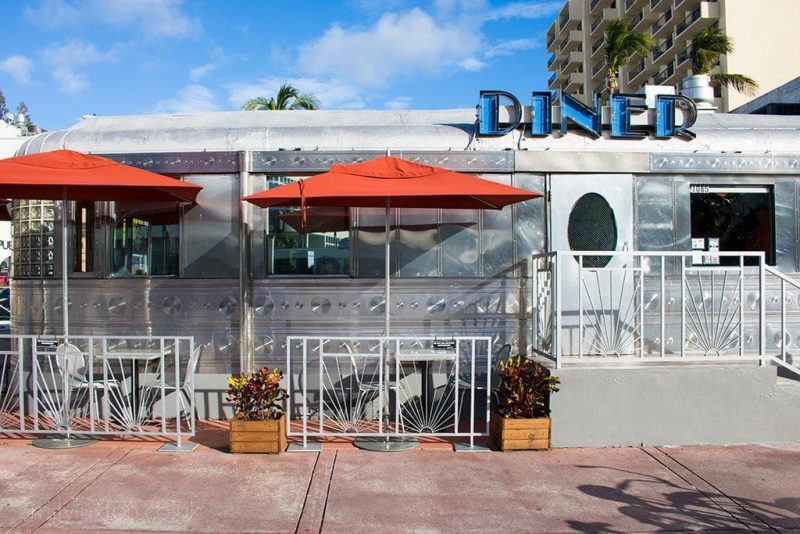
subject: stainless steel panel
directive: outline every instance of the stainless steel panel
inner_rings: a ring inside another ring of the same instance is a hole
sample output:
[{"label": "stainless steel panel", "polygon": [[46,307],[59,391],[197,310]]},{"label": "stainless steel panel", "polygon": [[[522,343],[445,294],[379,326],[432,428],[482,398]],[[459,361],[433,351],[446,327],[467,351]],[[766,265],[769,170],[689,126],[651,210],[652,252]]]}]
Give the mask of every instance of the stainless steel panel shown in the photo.
[{"label": "stainless steel panel", "polygon": [[434,209],[402,209],[399,214],[399,223],[397,232],[399,276],[407,277],[430,276],[438,276],[440,272],[439,263],[439,211]]},{"label": "stainless steel panel", "polygon": [[793,272],[797,270],[796,258],[797,242],[797,222],[798,214],[795,199],[796,180],[776,180],[774,184],[775,220],[776,267],[785,272]]},{"label": "stainless steel panel", "polygon": [[[526,262],[532,254],[546,251],[546,241],[545,198],[541,197],[513,205],[515,217],[514,225],[515,229],[515,262]],[[515,186],[543,193],[545,192],[545,181],[543,175],[515,174],[514,181]]]},{"label": "stainless steel panel", "polygon": [[[385,209],[371,208],[362,208],[355,211],[356,220],[353,238],[355,242],[351,248],[354,255],[352,260],[355,267],[355,275],[361,277],[383,277],[385,270],[385,224],[386,218]],[[397,242],[397,232],[393,230],[396,226],[397,210],[391,209],[390,214],[390,270],[392,274],[396,273],[398,249]]]},{"label": "stainless steel panel", "polygon": [[675,248],[680,251],[691,250],[691,224],[690,201],[690,181],[685,177],[675,177],[673,190],[674,198],[674,213],[675,241]]},{"label": "stainless steel panel", "polygon": [[480,227],[480,212],[476,210],[443,210],[442,215],[442,224],[440,230],[442,261],[442,276],[462,277],[479,276],[481,261],[479,245]]},{"label": "stainless steel panel", "polygon": [[197,204],[184,214],[181,241],[181,276],[188,278],[239,278],[239,175],[191,175],[191,182],[204,187],[197,198]]},{"label": "stainless steel panel", "polygon": [[[325,172],[334,164],[362,162],[386,155],[386,151],[312,151],[291,150],[287,151],[252,152],[252,172],[262,172],[272,174],[303,174]],[[392,155],[428,165],[439,166],[453,170],[476,173],[487,172],[512,172],[514,168],[514,153],[508,151],[498,152],[404,151],[392,151]]]},{"label": "stainless steel panel", "polygon": [[[514,261],[514,256],[512,224],[512,207],[508,206],[502,210],[483,210],[482,215],[483,222],[481,230],[481,254],[483,265],[482,274],[488,277],[500,275],[509,276],[513,274],[510,269]],[[484,175],[484,178],[507,185],[511,185],[511,175],[502,176],[498,175]]]},{"label": "stainless steel panel", "polygon": [[655,172],[701,173],[732,174],[797,174],[800,170],[800,159],[796,156],[786,156],[770,154],[760,155],[718,154],[689,154],[667,153],[652,153],[651,158],[650,171]]},{"label": "stainless steel panel", "polygon": [[[266,233],[267,232],[268,210],[254,207],[251,213],[250,227],[251,273],[254,278],[260,278],[267,275],[267,247],[268,241]],[[264,191],[267,187],[267,182],[266,175],[254,175],[250,174],[250,180],[252,185],[250,189],[254,192]]]},{"label": "stainless steel panel", "polygon": [[220,173],[234,173],[239,172],[238,152],[234,151],[216,151],[205,152],[157,153],[99,154],[124,164],[164,174],[197,174]]},{"label": "stainless steel panel", "polygon": [[663,251],[674,250],[675,244],[675,231],[673,217],[673,207],[675,203],[673,196],[673,181],[671,177],[663,177],[659,176],[647,177],[637,177],[636,204],[638,239],[638,249],[645,251]]}]

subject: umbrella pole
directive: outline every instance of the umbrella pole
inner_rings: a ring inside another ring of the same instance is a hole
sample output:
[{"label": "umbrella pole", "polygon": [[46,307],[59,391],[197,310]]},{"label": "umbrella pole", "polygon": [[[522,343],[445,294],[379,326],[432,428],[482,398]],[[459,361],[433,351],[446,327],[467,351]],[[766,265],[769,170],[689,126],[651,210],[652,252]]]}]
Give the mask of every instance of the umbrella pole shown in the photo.
[{"label": "umbrella pole", "polygon": [[64,343],[68,343],[69,331],[68,288],[68,246],[67,241],[68,237],[67,226],[67,191],[65,187],[63,191],[62,208],[62,297],[62,306],[64,337]]},{"label": "umbrella pole", "polygon": [[385,314],[384,335],[389,337],[390,333],[390,198],[386,198],[385,217]]}]

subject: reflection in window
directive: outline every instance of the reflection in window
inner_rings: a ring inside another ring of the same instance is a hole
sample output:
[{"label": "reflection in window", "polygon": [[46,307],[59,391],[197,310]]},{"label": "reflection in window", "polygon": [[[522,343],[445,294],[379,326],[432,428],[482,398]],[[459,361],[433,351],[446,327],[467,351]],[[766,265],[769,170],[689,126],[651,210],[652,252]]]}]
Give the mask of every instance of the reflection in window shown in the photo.
[{"label": "reflection in window", "polygon": [[[269,274],[298,275],[344,275],[349,273],[349,232],[350,220],[349,209],[345,207],[306,207],[305,217],[301,210],[295,207],[268,207],[269,245],[268,254]],[[286,177],[269,177],[269,188],[273,188],[295,179]]]},{"label": "reflection in window", "polygon": [[[502,210],[444,209],[392,209],[390,215],[390,272],[392,277],[468,277],[510,275],[518,273],[513,267],[545,248],[544,206],[542,199],[534,199]],[[266,237],[267,274],[350,275],[351,262],[353,276],[383,278],[385,263],[385,208],[307,207],[306,223],[303,227],[301,210],[296,207],[274,207],[263,210]],[[520,186],[540,190],[544,184],[543,176],[526,175],[521,178]],[[295,178],[266,176],[270,188],[290,182]],[[507,184],[511,183],[511,175],[490,175],[489,179]]]},{"label": "reflection in window", "polygon": [[73,212],[73,224],[74,234],[73,238],[72,271],[78,273],[89,273],[94,271],[94,248],[95,238],[94,234],[95,218],[94,202],[75,202]]},{"label": "reflection in window", "polygon": [[114,210],[114,233],[112,262],[113,276],[178,275],[179,244],[179,206],[171,203],[159,206],[148,205],[132,202],[116,202]]}]

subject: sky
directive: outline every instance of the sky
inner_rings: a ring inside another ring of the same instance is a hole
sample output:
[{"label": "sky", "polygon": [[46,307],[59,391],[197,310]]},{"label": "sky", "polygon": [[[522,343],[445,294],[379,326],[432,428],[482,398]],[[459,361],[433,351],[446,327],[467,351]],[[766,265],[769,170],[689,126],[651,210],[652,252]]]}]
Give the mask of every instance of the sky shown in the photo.
[{"label": "sky", "polygon": [[185,113],[237,110],[250,98],[274,95],[281,84],[288,83],[316,97],[322,109],[429,109],[474,108],[480,89],[507,90],[522,100],[532,91],[547,89],[545,34],[564,1],[437,0],[426,2],[395,0],[4,0],[0,5],[6,21],[0,46],[0,87],[11,110],[24,100],[34,123],[49,131],[72,126],[84,115],[132,115],[162,113]]}]

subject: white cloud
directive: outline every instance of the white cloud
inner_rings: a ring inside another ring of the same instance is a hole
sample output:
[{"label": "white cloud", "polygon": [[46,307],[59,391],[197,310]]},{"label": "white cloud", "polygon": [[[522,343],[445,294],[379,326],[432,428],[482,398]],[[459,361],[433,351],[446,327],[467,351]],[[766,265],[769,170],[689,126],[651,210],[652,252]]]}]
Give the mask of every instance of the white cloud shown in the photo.
[{"label": "white cloud", "polygon": [[412,101],[412,97],[401,97],[403,96],[393,98],[385,102],[385,108],[392,110],[399,110],[408,109]]},{"label": "white cloud", "polygon": [[108,25],[116,27],[132,26],[145,35],[153,37],[186,37],[202,32],[202,26],[198,18],[190,15],[183,10],[184,0],[41,0],[38,5],[25,9],[27,17],[35,23],[52,28],[66,26],[78,27],[82,26],[91,27],[98,25]]},{"label": "white cloud", "polygon": [[542,45],[538,39],[513,39],[496,43],[484,51],[484,56],[488,58],[503,56],[508,56],[520,51],[533,49]]},{"label": "white cloud", "polygon": [[44,62],[50,67],[52,76],[59,85],[59,89],[68,93],[77,93],[82,91],[90,85],[87,75],[81,69],[89,65],[99,62],[113,60],[114,56],[113,52],[101,53],[90,43],[85,43],[78,40],[74,40],[61,45],[52,45],[40,52]]},{"label": "white cloud", "polygon": [[445,68],[474,68],[478,65],[471,60],[480,47],[480,38],[476,33],[449,23],[439,23],[421,9],[416,8],[402,14],[388,13],[383,15],[373,27],[367,29],[347,28],[336,25],[329,28],[322,37],[301,45],[298,62],[299,69],[318,77],[341,77],[365,87],[385,87],[394,79],[400,77],[438,74]]},{"label": "white cloud", "polygon": [[208,63],[191,69],[189,75],[190,80],[194,82],[198,81],[206,76],[214,70],[217,66],[212,63]]},{"label": "white cloud", "polygon": [[302,78],[266,78],[251,82],[235,82],[227,85],[229,103],[238,110],[249,99],[257,97],[270,97],[276,95],[280,86],[285,83],[289,83],[295,87],[302,93],[308,93],[312,95],[319,101],[321,109],[362,109],[366,107],[366,99],[356,87],[348,83],[333,79],[321,79],[306,77]]},{"label": "white cloud", "polygon": [[496,20],[514,18],[536,19],[537,18],[551,18],[560,11],[564,4],[563,0],[555,1],[539,1],[515,2],[492,10],[486,15],[486,20]]},{"label": "white cloud", "polygon": [[179,114],[217,111],[219,108],[216,103],[216,100],[213,94],[207,87],[200,85],[188,85],[179,90],[177,94],[174,98],[166,99],[160,101],[155,105],[154,113],[175,113]]},{"label": "white cloud", "polygon": [[33,69],[33,62],[25,56],[15,55],[7,58],[0,63],[0,71],[8,75],[16,82],[20,84],[26,85],[31,83],[31,72]]},{"label": "white cloud", "polygon": [[471,58],[466,58],[458,62],[458,66],[467,71],[476,72],[482,70],[486,65],[485,63],[473,57],[469,57]]}]

